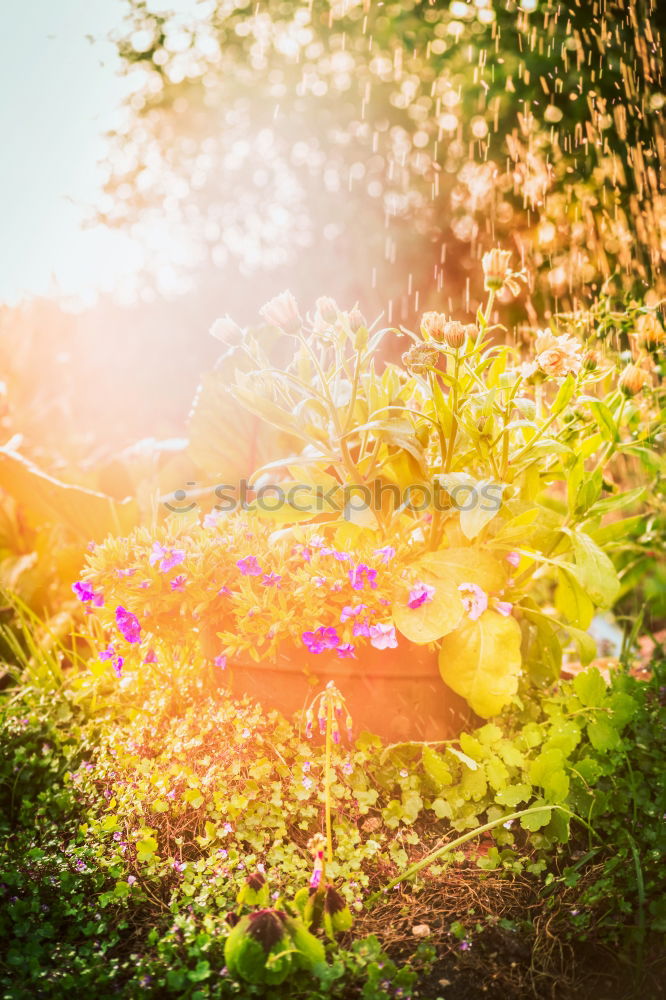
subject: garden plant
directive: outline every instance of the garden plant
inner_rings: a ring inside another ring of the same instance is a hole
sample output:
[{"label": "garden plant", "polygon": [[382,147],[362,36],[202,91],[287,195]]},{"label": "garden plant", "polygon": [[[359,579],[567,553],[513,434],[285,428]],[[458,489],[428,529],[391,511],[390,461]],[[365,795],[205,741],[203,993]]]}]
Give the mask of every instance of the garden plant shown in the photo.
[{"label": "garden plant", "polygon": [[[149,310],[170,279],[191,308],[186,344],[165,292],[159,351],[141,345],[136,311],[102,349],[125,364],[127,378],[169,382],[179,364],[189,410],[164,401],[147,436],[120,447],[74,389],[80,357],[21,328],[26,317],[0,312],[0,995],[3,1000],[112,1000],[481,1000],[658,1000],[666,994],[666,590],[664,245],[662,15],[648,2],[561,5],[545,0],[278,2],[125,0],[112,40],[125,84],[123,118],[107,137],[109,157],[92,225],[125,225],[135,238],[158,217],[165,225],[145,243],[139,308]],[[93,384],[106,421],[131,426],[130,406],[110,369]],[[80,352],[95,358],[83,319]],[[186,359],[202,373],[186,385]]]}]

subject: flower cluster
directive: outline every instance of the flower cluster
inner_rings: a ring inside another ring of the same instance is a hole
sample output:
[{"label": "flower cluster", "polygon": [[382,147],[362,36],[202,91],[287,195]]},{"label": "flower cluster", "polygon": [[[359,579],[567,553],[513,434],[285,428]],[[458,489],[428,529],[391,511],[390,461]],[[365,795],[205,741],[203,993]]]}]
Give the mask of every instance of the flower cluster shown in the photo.
[{"label": "flower cluster", "polygon": [[389,546],[378,547],[374,538],[346,549],[339,537],[325,538],[320,527],[277,531],[255,517],[235,515],[226,517],[205,517],[203,523],[178,536],[163,527],[156,536],[141,529],[125,539],[110,539],[90,554],[84,579],[74,586],[78,596],[93,607],[107,634],[107,645],[99,658],[110,661],[118,676],[123,665],[160,662],[160,651],[185,646],[198,636],[204,657],[222,670],[229,662],[250,652],[272,657],[286,649],[308,655],[330,654],[342,658],[356,658],[359,649],[367,645],[379,650],[396,649],[398,642],[390,611],[396,574],[403,573],[408,550]]}]

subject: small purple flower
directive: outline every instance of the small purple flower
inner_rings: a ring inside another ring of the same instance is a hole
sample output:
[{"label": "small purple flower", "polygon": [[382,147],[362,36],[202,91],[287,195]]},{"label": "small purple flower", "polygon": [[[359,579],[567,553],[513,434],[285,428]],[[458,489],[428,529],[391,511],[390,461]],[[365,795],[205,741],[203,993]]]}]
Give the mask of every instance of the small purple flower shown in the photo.
[{"label": "small purple flower", "polygon": [[120,678],[122,675],[122,668],[124,664],[124,658],[121,656],[116,656],[112,661],[112,667],[117,677]]},{"label": "small purple flower", "polygon": [[328,650],[333,650],[338,648],[341,644],[341,640],[335,628],[322,626],[314,631],[310,631],[302,633],[302,641],[310,653],[318,654]]},{"label": "small purple flower", "polygon": [[336,652],[339,658],[356,658],[355,648],[352,643],[344,643],[339,646]]},{"label": "small purple flower", "polygon": [[353,772],[353,766],[350,760],[344,762],[341,769],[343,773],[348,775]]},{"label": "small purple flower", "polygon": [[149,649],[143,662],[145,664],[157,663],[157,657],[155,652],[152,648]]},{"label": "small purple flower", "polygon": [[377,588],[376,577],[377,571],[369,567],[365,564],[360,564],[353,569],[349,570],[349,578],[351,585],[354,590],[363,590],[366,582],[372,590]]},{"label": "small purple flower", "polygon": [[170,584],[172,591],[184,592],[186,581],[186,577],[183,575],[179,575],[171,579]]},{"label": "small purple flower", "polygon": [[506,560],[509,564],[515,568],[519,565],[521,557],[518,552],[513,551],[506,554]]},{"label": "small purple flower", "polygon": [[327,578],[322,576],[314,576],[312,579],[313,584],[317,587],[325,586],[327,582]]},{"label": "small purple flower", "polygon": [[135,884],[137,880],[135,876],[130,874],[127,878],[127,882],[130,886]]},{"label": "small purple flower", "polygon": [[373,647],[380,650],[391,648],[397,648],[398,643],[396,635],[395,628],[392,624],[380,624],[370,626],[370,642]]},{"label": "small purple flower", "polygon": [[363,604],[359,604],[355,606],[347,606],[343,607],[340,617],[341,623],[358,616],[363,610],[367,610],[367,605]]},{"label": "small purple flower", "polygon": [[128,643],[137,643],[140,641],[141,629],[138,619],[134,614],[120,606],[116,608],[115,616],[118,629]]},{"label": "small purple flower", "polygon": [[352,633],[354,637],[370,637],[371,633],[369,624],[362,622],[355,622],[353,626]]},{"label": "small purple flower", "polygon": [[281,575],[272,572],[264,574],[262,580],[262,584],[267,587],[271,586],[275,586],[279,587],[282,579]]},{"label": "small purple flower", "polygon": [[408,605],[411,609],[415,609],[428,602],[432,601],[435,591],[435,587],[422,582],[418,582],[412,588],[409,594]]},{"label": "small purple flower", "polygon": [[159,542],[154,542],[149,560],[151,567],[159,561],[159,568],[160,572],[166,572],[183,562],[185,558],[185,554],[183,550],[169,549],[162,546]]},{"label": "small purple flower", "polygon": [[310,790],[314,785],[313,779],[308,776],[304,776],[302,780],[302,785],[306,790]]},{"label": "small purple flower", "polygon": [[223,670],[227,667],[227,656],[223,654],[219,654],[213,661],[215,666]]},{"label": "small purple flower", "polygon": [[470,582],[459,584],[458,590],[463,594],[462,600],[465,611],[470,620],[474,621],[478,620],[488,607],[488,596],[482,588],[475,584]]},{"label": "small purple flower", "polygon": [[388,545],[374,551],[374,555],[382,560],[383,564],[387,564],[396,556],[396,551],[394,547]]},{"label": "small purple flower", "polygon": [[254,576],[259,576],[263,572],[255,556],[248,556],[237,561],[236,564],[243,575]]},{"label": "small purple flower", "polygon": [[503,616],[508,617],[512,614],[513,604],[509,602],[496,600],[494,606],[496,611]]},{"label": "small purple flower", "polygon": [[72,584],[72,589],[80,601],[84,603],[91,603],[98,608],[104,605],[104,599],[102,595],[95,592],[91,584],[85,581],[79,581]]}]

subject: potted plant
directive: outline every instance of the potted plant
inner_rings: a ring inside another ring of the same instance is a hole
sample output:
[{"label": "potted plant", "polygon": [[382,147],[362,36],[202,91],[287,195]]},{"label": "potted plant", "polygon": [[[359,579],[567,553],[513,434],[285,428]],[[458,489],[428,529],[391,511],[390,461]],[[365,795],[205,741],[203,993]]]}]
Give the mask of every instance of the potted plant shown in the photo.
[{"label": "potted plant", "polygon": [[[344,693],[356,722],[391,738],[440,738],[458,730],[471,712],[488,719],[515,699],[522,679],[546,684],[559,676],[563,649],[573,642],[585,663],[597,652],[587,630],[596,607],[610,608],[620,589],[617,574],[604,546],[604,520],[637,499],[617,492],[603,473],[622,444],[621,429],[631,417],[636,397],[649,383],[649,367],[641,357],[617,379],[615,362],[568,332],[540,331],[530,337],[526,359],[516,345],[500,343],[491,320],[495,297],[517,292],[521,277],[510,269],[510,254],[495,249],[483,261],[488,300],[473,324],[464,325],[433,311],[424,315],[419,333],[402,332],[410,341],[400,364],[381,362],[381,344],[393,331],[371,329],[357,309],[342,313],[331,299],[320,299],[305,320],[288,292],[261,309],[263,327],[243,332],[228,316],[212,329],[228,350],[197,398],[191,421],[193,452],[216,478],[207,514],[188,502],[157,529],[111,539],[91,552],[80,589],[105,640],[101,655],[120,675],[133,677],[152,669],[175,673],[204,662],[230,679],[234,692],[249,693],[286,712],[307,707],[312,687],[332,679]],[[233,481],[251,449],[256,459],[249,482]],[[279,339],[293,348],[279,367],[270,358]],[[233,444],[226,456],[211,438],[218,427]]]}]

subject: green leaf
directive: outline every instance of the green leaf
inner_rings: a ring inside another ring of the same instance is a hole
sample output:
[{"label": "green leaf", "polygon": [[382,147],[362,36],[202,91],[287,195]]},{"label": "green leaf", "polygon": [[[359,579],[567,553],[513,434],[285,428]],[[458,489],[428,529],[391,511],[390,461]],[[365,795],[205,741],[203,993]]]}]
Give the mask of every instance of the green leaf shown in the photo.
[{"label": "green leaf", "polygon": [[572,533],[572,543],[576,561],[575,574],[578,581],[587,592],[594,603],[601,607],[611,607],[619,593],[620,585],[615,567],[609,558],[596,544],[589,536],[581,532]]},{"label": "green leaf", "polygon": [[556,607],[565,617],[569,622],[578,627],[584,629],[590,625],[594,614],[594,605],[574,574],[563,567],[558,567],[557,575],[558,581],[554,597]]},{"label": "green leaf", "polygon": [[599,707],[605,702],[607,691],[606,684],[600,672],[596,667],[592,667],[576,675],[573,682],[575,692],[582,704],[586,707]]},{"label": "green leaf", "polygon": [[601,752],[607,752],[617,748],[620,743],[620,737],[617,730],[606,717],[602,717],[588,724],[587,731],[590,742],[595,749]]},{"label": "green leaf", "polygon": [[574,376],[570,374],[564,379],[561,385],[554,400],[550,411],[553,415],[558,414],[565,408],[570,401],[575,391],[576,385],[576,380]]},{"label": "green leaf", "polygon": [[612,414],[606,404],[599,400],[590,403],[590,408],[594,419],[604,439],[610,441],[615,441],[619,440],[619,435],[618,428]]},{"label": "green leaf", "polygon": [[437,787],[442,787],[452,784],[452,775],[444,757],[425,744],[422,750],[422,759],[425,771]]},{"label": "green leaf", "polygon": [[508,785],[498,791],[495,796],[495,801],[501,805],[513,808],[521,802],[528,802],[532,793],[532,786],[526,783],[518,783],[513,785]]},{"label": "green leaf", "polygon": [[540,829],[546,826],[550,821],[552,813],[551,809],[547,807],[543,800],[539,800],[532,805],[536,806],[544,804],[544,809],[522,817],[520,822],[522,828],[531,832],[535,832]]},{"label": "green leaf", "polygon": [[141,839],[136,842],[137,858],[139,862],[151,861],[158,848],[157,840],[153,837],[149,836]]}]

